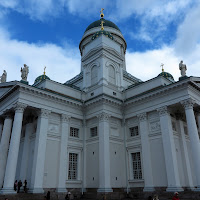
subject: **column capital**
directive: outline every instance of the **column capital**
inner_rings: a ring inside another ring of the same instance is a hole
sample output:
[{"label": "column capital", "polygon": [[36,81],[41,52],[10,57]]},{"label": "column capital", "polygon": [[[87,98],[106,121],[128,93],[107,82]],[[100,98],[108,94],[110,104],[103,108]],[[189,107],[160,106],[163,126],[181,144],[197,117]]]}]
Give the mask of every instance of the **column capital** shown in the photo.
[{"label": "column capital", "polygon": [[145,112],[143,113],[141,113],[137,115],[138,118],[140,122],[148,120],[147,119],[147,113]]},{"label": "column capital", "polygon": [[109,121],[109,119],[111,116],[111,115],[105,112],[103,112],[97,115],[97,116],[99,119],[99,121]]},{"label": "column capital", "polygon": [[169,112],[167,106],[164,106],[157,109],[157,111],[158,111],[160,116],[163,116],[169,114]]},{"label": "column capital", "polygon": [[195,100],[194,100],[190,98],[187,99],[180,102],[183,106],[185,109],[193,109],[193,105],[195,104]]},{"label": "column capital", "polygon": [[61,121],[64,122],[69,123],[70,122],[71,116],[65,114],[61,114]]},{"label": "column capital", "polygon": [[25,109],[27,106],[28,105],[20,102],[17,102],[14,106],[14,108],[15,112],[19,112],[23,113]]},{"label": "column capital", "polygon": [[48,118],[50,113],[52,112],[46,109],[41,109],[39,112],[39,117],[44,118]]}]

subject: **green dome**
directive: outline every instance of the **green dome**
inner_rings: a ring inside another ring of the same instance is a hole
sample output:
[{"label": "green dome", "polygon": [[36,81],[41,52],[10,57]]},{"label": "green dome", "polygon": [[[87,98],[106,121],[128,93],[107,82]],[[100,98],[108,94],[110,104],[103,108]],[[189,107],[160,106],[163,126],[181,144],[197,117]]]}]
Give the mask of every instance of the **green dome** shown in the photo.
[{"label": "green dome", "polygon": [[92,23],[86,28],[85,32],[93,28],[98,27],[100,28],[101,27],[100,23],[101,25],[101,20],[105,21],[104,22],[103,26],[105,27],[108,26],[106,27],[111,27],[116,29],[121,32],[117,25],[116,25],[112,22],[108,20],[106,20],[103,18],[101,19],[96,21]]},{"label": "green dome", "polygon": [[51,79],[47,76],[43,74],[43,75],[40,76],[36,78],[34,84],[35,84],[42,81],[46,79],[50,80]]},{"label": "green dome", "polygon": [[93,40],[99,36],[99,35],[103,34],[113,40],[113,36],[107,31],[103,31],[105,30],[101,31],[103,30],[97,32],[92,36],[92,40]]},{"label": "green dome", "polygon": [[162,72],[157,76],[162,76],[168,79],[170,79],[174,80],[173,76],[169,73],[167,72]]}]

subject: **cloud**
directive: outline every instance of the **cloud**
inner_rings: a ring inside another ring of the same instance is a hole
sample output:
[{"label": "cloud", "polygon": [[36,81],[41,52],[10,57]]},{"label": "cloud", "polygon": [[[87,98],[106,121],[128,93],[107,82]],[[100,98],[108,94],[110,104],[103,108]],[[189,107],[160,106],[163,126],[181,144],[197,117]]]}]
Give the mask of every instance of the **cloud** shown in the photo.
[{"label": "cloud", "polygon": [[65,45],[65,48],[52,44],[48,43],[44,44],[32,44],[25,42],[10,39],[6,31],[1,29],[0,32],[0,50],[1,54],[0,55],[0,75],[4,69],[7,71],[7,81],[21,80],[21,75],[20,70],[24,63],[29,66],[29,73],[28,78],[29,84],[33,84],[36,77],[43,74],[44,66],[47,66],[46,73],[51,79],[61,83],[63,83],[76,75],[80,72],[80,58],[78,50],[72,46],[68,45]]},{"label": "cloud", "polygon": [[197,7],[193,8],[190,9],[187,15],[182,24],[178,27],[176,40],[174,44],[176,49],[177,54],[184,56],[188,54],[189,53],[191,53],[198,48],[200,41],[200,3]]},{"label": "cloud", "polygon": [[16,0],[11,0],[9,1],[4,1],[0,2],[0,12],[1,14],[1,10],[8,10],[6,11],[14,10],[22,14],[27,15],[33,20],[38,20],[42,21],[49,20],[51,16],[52,17],[57,17],[63,14],[65,2],[65,0],[55,0],[57,1],[51,0],[27,0],[29,1],[24,0],[20,1]]},{"label": "cloud", "polygon": [[136,77],[139,78],[144,81],[156,77],[160,72],[161,74],[161,66],[160,68],[161,63],[164,63],[164,70],[169,73],[173,75],[174,79],[177,81],[180,76],[179,66],[180,60],[184,59],[183,60],[185,64],[186,63],[188,71],[186,72],[188,76],[200,76],[200,58],[199,60],[200,45],[198,45],[196,49],[192,54],[188,56],[182,57],[177,56],[174,48],[172,47],[166,46],[159,49],[148,51],[141,53],[137,52],[133,52],[127,51],[126,58],[126,65],[127,71]]}]

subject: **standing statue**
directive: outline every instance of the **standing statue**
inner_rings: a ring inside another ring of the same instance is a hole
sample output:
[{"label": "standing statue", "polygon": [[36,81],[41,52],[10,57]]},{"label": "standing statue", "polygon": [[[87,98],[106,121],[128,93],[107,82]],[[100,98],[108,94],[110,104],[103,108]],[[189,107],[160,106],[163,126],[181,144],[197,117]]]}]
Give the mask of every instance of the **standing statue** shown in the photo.
[{"label": "standing statue", "polygon": [[21,77],[23,81],[27,81],[27,77],[29,72],[29,68],[25,63],[23,68],[21,68]]},{"label": "standing statue", "polygon": [[179,66],[179,70],[181,70],[181,75],[182,77],[186,76],[186,72],[187,68],[185,64],[183,64],[183,61],[180,61]]},{"label": "standing statue", "polygon": [[3,75],[2,73],[2,77],[1,75],[0,78],[1,83],[6,82],[7,77],[7,73],[4,69]]}]

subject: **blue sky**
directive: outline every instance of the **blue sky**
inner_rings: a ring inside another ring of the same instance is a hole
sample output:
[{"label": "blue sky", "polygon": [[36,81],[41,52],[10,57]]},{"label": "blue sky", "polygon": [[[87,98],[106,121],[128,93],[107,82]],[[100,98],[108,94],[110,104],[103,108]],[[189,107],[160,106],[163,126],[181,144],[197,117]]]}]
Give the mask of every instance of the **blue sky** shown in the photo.
[{"label": "blue sky", "polygon": [[23,0],[0,0],[0,75],[4,68],[8,74],[7,81],[20,80],[20,69],[24,63],[28,65],[30,70],[28,78],[30,84],[33,84],[35,78],[43,73],[44,66],[47,66],[47,74],[51,79],[62,83],[71,78],[80,72],[80,55],[78,45],[85,30],[89,24],[100,18],[100,8],[104,8],[105,19],[111,20],[119,27],[127,42],[128,47],[126,55],[127,71],[137,77],[145,81],[158,75],[161,71],[160,64],[164,63],[164,69],[172,74],[177,81],[180,74],[178,67],[180,60],[184,61],[188,68],[187,72],[188,76],[200,76],[200,0],[112,0],[108,1],[104,0]]}]

